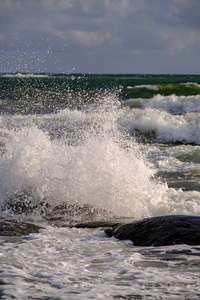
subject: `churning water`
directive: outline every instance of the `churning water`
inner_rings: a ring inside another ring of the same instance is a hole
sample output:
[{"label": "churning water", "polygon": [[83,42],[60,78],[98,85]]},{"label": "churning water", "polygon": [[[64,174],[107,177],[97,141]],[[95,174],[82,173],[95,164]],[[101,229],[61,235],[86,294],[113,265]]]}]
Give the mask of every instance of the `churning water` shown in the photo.
[{"label": "churning water", "polygon": [[132,246],[129,241],[120,242],[113,238],[108,239],[102,229],[57,228],[49,219],[65,223],[74,223],[85,220],[99,220],[120,217],[139,218],[170,214],[200,215],[200,85],[200,76],[94,75],[87,76],[75,75],[23,74],[2,74],[0,78],[1,85],[0,150],[0,213],[2,218],[13,218],[41,224],[46,227],[37,234],[33,234],[17,243],[1,243],[1,299],[106,299],[197,299],[200,295],[198,288],[200,283],[199,268],[199,248],[184,245],[180,246],[140,248]]}]

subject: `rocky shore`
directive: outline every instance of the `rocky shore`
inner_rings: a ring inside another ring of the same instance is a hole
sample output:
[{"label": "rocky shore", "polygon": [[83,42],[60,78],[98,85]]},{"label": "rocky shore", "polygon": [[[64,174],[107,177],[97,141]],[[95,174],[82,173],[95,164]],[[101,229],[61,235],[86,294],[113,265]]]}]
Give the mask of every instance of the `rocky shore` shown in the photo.
[{"label": "rocky shore", "polygon": [[[62,227],[95,228],[100,227],[104,230],[108,237],[114,237],[120,240],[131,240],[134,246],[162,246],[179,244],[200,245],[200,217],[196,216],[187,216],[173,215],[171,216],[162,216],[149,218],[137,221],[133,221],[133,219],[116,219],[112,220],[90,221],[74,224],[60,223],[61,228]],[[11,219],[13,220],[0,220],[0,234],[1,240],[7,241],[11,238],[16,238],[29,235],[31,233],[38,233],[42,226],[37,225]]]},{"label": "rocky shore", "polygon": [[19,240],[21,236],[26,236],[32,233],[38,233],[40,229],[41,229],[44,227],[33,224],[16,220],[12,219],[10,220],[0,220],[0,241],[3,242],[14,242]]},{"label": "rocky shore", "polygon": [[109,237],[113,236],[118,239],[123,240],[131,240],[135,246],[163,246],[179,244],[200,245],[200,217],[196,216],[174,215],[166,216],[154,217],[141,220],[117,226],[117,227],[104,230]]}]

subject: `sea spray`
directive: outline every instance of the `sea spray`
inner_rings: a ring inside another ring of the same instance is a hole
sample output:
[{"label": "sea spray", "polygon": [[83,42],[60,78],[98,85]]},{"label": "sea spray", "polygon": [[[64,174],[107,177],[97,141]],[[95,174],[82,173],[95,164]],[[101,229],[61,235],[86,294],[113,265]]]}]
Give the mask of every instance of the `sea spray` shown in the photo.
[{"label": "sea spray", "polygon": [[[142,217],[151,215],[149,210],[152,205],[152,199],[159,198],[155,200],[155,205],[167,187],[155,182],[152,178],[156,172],[145,159],[140,150],[138,145],[131,137],[130,141],[127,135],[119,130],[117,122],[121,113],[117,99],[107,95],[99,105],[95,104],[88,109],[80,111],[66,109],[55,115],[31,116],[26,116],[21,127],[16,116],[17,126],[9,131],[9,138],[6,145],[6,150],[1,159],[1,191],[2,207],[6,202],[15,201],[15,197],[24,193],[23,198],[27,197],[27,202],[34,208],[36,203],[47,202],[51,207],[63,204],[71,205],[75,204],[88,205],[111,212],[115,215]],[[155,197],[155,190],[159,191]]]},{"label": "sea spray", "polygon": [[[185,89],[182,83],[193,82],[200,84],[200,75],[86,75],[79,80],[80,75],[56,74],[41,76],[30,74],[16,74],[7,76],[0,76],[0,197],[1,217],[5,217],[36,222],[41,221],[45,228],[38,233],[27,236],[11,244],[11,238],[1,237],[1,279],[0,298],[28,299],[35,297],[42,299],[74,299],[132,298],[143,299],[200,299],[199,286],[200,276],[199,246],[176,245],[164,247],[134,247],[130,241],[123,242],[113,238],[108,239],[102,229],[58,227],[46,225],[56,225],[73,224],[82,220],[101,219],[111,220],[113,213],[120,216],[127,215],[139,219],[145,216],[154,216],[174,214],[200,215],[200,145],[166,141],[165,136],[177,137],[181,132],[181,126],[190,127],[190,135],[184,130],[181,137],[187,137],[187,143],[194,137],[198,143],[197,135],[199,120],[199,105],[198,100],[199,88],[191,85]],[[118,85],[123,86],[119,98],[113,91]],[[148,88],[125,88],[148,84]],[[101,93],[106,88],[113,88],[111,93]],[[155,98],[163,90],[160,101]],[[125,98],[131,100],[123,106]],[[192,98],[183,99],[188,93]],[[137,130],[143,126],[146,132]],[[150,135],[154,124],[156,129]]]},{"label": "sea spray", "polygon": [[[14,114],[8,114],[8,109],[1,117],[0,127],[2,140],[1,145],[0,186],[1,210],[20,214],[20,218],[25,214],[34,214],[34,218],[39,217],[44,217],[52,211],[52,215],[60,207],[64,214],[69,209],[72,214],[80,213],[79,207],[84,208],[81,213],[88,208],[90,215],[94,212],[102,219],[106,214],[121,216],[129,216],[139,218],[150,216],[169,214],[200,214],[199,198],[199,192],[193,191],[183,191],[180,184],[180,189],[168,188],[168,177],[158,176],[163,164],[171,168],[173,161],[164,156],[157,145],[152,146],[152,142],[193,142],[198,143],[199,139],[198,133],[199,123],[198,113],[175,115],[170,114],[168,110],[164,111],[162,103],[166,104],[165,99],[160,96],[161,102],[155,110],[150,100],[149,107],[144,105],[148,100],[140,103],[144,107],[136,108],[124,107],[119,95],[119,89],[97,89],[95,80],[94,89],[81,91],[84,87],[88,88],[89,78],[78,79],[74,80],[67,77],[51,77],[43,78],[27,78],[28,89],[33,88],[37,93],[37,114],[24,114],[27,105],[31,104],[31,97],[20,101],[22,114],[18,114],[18,100],[14,101],[13,111],[17,106]],[[199,107],[196,98],[187,98],[188,104],[184,109],[189,107],[189,102],[194,100],[192,107]],[[154,147],[158,159],[151,160],[151,151]],[[44,113],[49,106],[57,108],[51,113]],[[44,86],[45,81],[47,91],[40,93],[39,86]],[[70,95],[69,80],[73,81],[73,92]],[[146,144],[140,143],[144,134]],[[176,97],[175,102],[175,108],[180,99]],[[47,95],[44,102],[42,96],[45,92]],[[53,91],[55,97],[49,98]],[[17,78],[19,85],[22,79]],[[95,78],[91,77],[91,83]],[[145,146],[148,151],[144,151]]]}]

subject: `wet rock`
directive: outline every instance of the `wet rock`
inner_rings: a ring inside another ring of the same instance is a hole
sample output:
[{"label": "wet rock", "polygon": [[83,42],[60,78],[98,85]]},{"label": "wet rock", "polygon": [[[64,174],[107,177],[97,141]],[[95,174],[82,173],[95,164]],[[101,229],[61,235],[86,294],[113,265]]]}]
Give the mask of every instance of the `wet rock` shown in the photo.
[{"label": "wet rock", "polygon": [[50,206],[48,202],[42,201],[34,201],[32,197],[30,192],[25,190],[16,191],[12,196],[11,195],[7,201],[6,201],[1,209],[1,211],[7,211],[15,214],[18,215],[22,214],[29,215],[36,211],[42,216],[46,214],[51,207]]},{"label": "wet rock", "polygon": [[97,221],[99,220],[95,221],[91,221],[80,223],[76,223],[78,224],[73,225],[73,227],[80,228],[92,228],[109,227],[115,227],[121,224],[119,221],[115,220],[112,221],[102,220]]},{"label": "wet rock", "polygon": [[95,209],[95,208],[89,205],[85,204],[79,205],[78,203],[67,205],[69,204],[64,203],[63,204],[57,205],[54,207],[50,207],[48,211],[45,212],[47,213],[43,215],[44,219],[51,222],[58,221],[69,221],[78,220],[76,221],[85,220],[92,220],[95,218],[104,211],[99,209]]},{"label": "wet rock", "polygon": [[30,234],[31,233],[38,233],[40,229],[44,228],[43,227],[33,224],[19,221],[15,220],[0,220],[0,236],[15,237],[25,236]]},{"label": "wet rock", "polygon": [[183,216],[178,215],[174,216],[165,216],[149,218],[134,222],[126,224],[121,225],[113,229],[104,230],[108,236],[113,236],[118,239],[123,240],[131,240],[135,246],[162,246],[178,244],[200,245],[200,217],[196,216]]},{"label": "wet rock", "polygon": [[107,228],[107,233],[109,227],[113,228],[126,223],[131,222],[135,219],[134,218],[122,217],[124,218],[118,217],[113,217],[108,219],[108,216],[107,218],[98,220],[95,220],[80,222],[73,224],[72,227],[81,228]]},{"label": "wet rock", "polygon": [[62,203],[55,206],[51,204],[46,201],[38,201],[33,199],[30,192],[25,190],[20,191],[16,191],[13,196],[9,197],[9,198],[3,205],[0,210],[4,212],[5,211],[15,215],[26,215],[28,216],[34,213],[41,216],[49,225],[61,227],[64,221],[69,226],[75,223],[81,222],[85,222],[98,219],[103,215],[108,215],[108,212],[103,209],[94,207],[90,205],[86,204],[81,204],[76,203],[72,204]]}]

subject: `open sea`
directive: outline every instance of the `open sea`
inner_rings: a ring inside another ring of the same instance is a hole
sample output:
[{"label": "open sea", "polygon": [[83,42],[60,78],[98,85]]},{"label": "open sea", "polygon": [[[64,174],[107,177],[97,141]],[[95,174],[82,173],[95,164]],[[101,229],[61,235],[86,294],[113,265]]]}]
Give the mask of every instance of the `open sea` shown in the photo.
[{"label": "open sea", "polygon": [[200,246],[179,245],[160,247],[136,247],[129,241],[120,241],[114,238],[108,238],[104,232],[104,228],[85,228],[65,227],[81,222],[97,220],[113,220],[119,218],[141,219],[147,217],[182,214],[200,216],[200,75],[135,75],[27,74],[18,73],[14,74],[0,74],[0,219],[15,219],[35,223],[44,227],[39,234],[32,234],[16,241],[0,242],[0,299],[54,299],[58,300],[75,299],[169,299],[200,300]]}]

